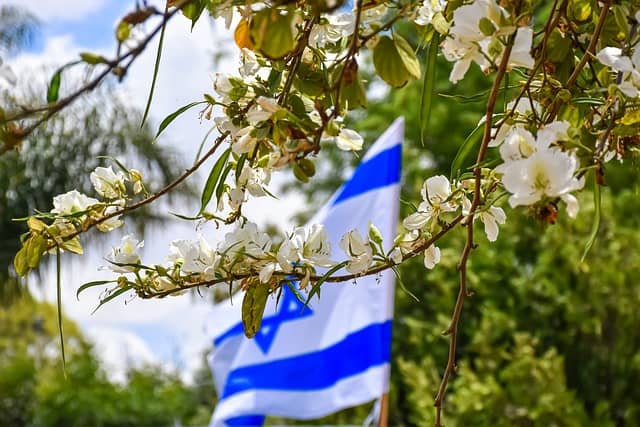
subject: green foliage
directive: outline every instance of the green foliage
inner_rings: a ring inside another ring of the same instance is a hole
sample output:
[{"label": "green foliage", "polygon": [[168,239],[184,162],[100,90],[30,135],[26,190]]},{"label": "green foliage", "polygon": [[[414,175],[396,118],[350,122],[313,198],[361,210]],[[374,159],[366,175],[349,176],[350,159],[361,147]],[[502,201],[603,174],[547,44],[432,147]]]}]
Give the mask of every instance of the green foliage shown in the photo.
[{"label": "green foliage", "polygon": [[[496,243],[489,243],[479,228],[476,237],[479,247],[472,253],[469,270],[469,285],[474,294],[464,305],[457,354],[458,370],[450,384],[445,403],[445,426],[630,426],[640,424],[640,395],[634,381],[640,374],[640,359],[637,354],[640,337],[638,331],[640,298],[634,279],[640,272],[640,222],[636,214],[640,206],[636,189],[629,189],[629,175],[638,176],[637,164],[609,165],[605,175],[610,186],[602,190],[600,233],[584,262],[580,260],[593,226],[595,211],[593,192],[585,191],[580,198],[581,213],[575,221],[560,215],[556,224],[550,226],[535,219],[535,212],[512,211]],[[400,267],[403,283],[420,299],[419,303],[397,286],[392,355],[390,426],[433,426],[433,402],[447,358],[448,338],[441,335],[448,325],[458,287],[456,266],[465,235],[459,232],[441,241],[442,261],[436,270],[425,271],[419,258]],[[407,124],[403,158],[403,195],[407,199],[418,191],[426,175],[449,174],[449,166],[464,142],[462,135],[471,133],[483,113],[483,105],[471,100],[485,89],[484,79],[479,73],[469,76],[453,89],[438,79],[435,94],[448,94],[434,101],[426,147],[419,142],[419,95],[416,82],[370,103],[366,116],[356,117],[353,125],[371,143],[402,110]],[[336,177],[332,171],[343,169],[356,160],[327,147],[324,162],[317,161],[318,174],[307,188],[309,202],[316,207],[324,201],[318,194],[330,194],[344,177]],[[318,423],[360,423],[370,407],[364,405],[324,419]],[[439,59],[437,74],[446,75],[449,68]],[[409,213],[409,208],[402,204],[401,217]],[[453,128],[469,131],[452,134]]]},{"label": "green foliage", "polygon": [[27,294],[8,309],[0,310],[0,427],[35,426],[169,426],[179,422],[185,425],[203,425],[207,423],[215,400],[212,382],[206,364],[198,373],[193,386],[186,386],[177,375],[152,367],[129,370],[125,384],[114,382],[99,362],[91,346],[87,343],[75,324],[65,319],[65,338],[69,346],[66,379],[60,367],[55,316],[55,307],[50,304],[37,302]]}]

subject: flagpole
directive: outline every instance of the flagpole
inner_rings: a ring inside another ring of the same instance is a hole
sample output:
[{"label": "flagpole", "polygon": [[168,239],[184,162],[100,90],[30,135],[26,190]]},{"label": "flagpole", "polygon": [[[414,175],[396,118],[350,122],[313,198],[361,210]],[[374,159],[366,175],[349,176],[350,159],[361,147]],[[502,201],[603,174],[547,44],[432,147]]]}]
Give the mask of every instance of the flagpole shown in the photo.
[{"label": "flagpole", "polygon": [[378,427],[388,427],[388,413],[389,397],[389,393],[387,392],[381,395],[380,402],[380,413],[379,418]]}]

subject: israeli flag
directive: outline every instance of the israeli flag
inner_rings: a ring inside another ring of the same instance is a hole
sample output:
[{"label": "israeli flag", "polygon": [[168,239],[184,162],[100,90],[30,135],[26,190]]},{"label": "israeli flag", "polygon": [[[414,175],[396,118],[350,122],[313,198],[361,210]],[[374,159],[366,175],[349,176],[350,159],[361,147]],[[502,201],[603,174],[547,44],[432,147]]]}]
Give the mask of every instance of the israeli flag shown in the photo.
[{"label": "israeli flag", "polygon": [[[307,308],[285,287],[278,305],[274,297],[268,301],[260,330],[253,340],[244,337],[240,315],[240,301],[228,302],[216,306],[216,319],[211,321],[222,331],[214,334],[214,351],[210,359],[219,399],[210,426],[261,425],[266,414],[297,419],[313,419],[379,398],[389,388],[390,354],[393,308],[394,276],[390,270],[379,275],[360,278],[353,282],[323,284],[320,301],[314,299]],[[399,204],[401,153],[404,123],[401,118],[395,121],[370,149],[350,178],[312,219],[309,224],[324,223],[335,258],[344,257],[338,244],[343,234],[357,228],[366,237],[370,221],[380,229],[388,249],[396,233]],[[225,328],[218,327],[222,319],[234,319],[232,324]]]}]

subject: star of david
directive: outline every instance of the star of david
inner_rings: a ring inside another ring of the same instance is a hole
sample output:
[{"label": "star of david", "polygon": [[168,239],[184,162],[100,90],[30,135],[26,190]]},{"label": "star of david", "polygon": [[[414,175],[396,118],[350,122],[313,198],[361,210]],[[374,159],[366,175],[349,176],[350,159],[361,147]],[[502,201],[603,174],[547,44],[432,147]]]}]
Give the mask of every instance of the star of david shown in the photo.
[{"label": "star of david", "polygon": [[292,321],[310,316],[314,313],[312,310],[298,299],[288,287],[283,287],[283,293],[276,313],[270,316],[265,316],[262,321],[260,329],[254,338],[255,342],[264,354],[267,354],[277,334],[278,330],[283,323]]}]

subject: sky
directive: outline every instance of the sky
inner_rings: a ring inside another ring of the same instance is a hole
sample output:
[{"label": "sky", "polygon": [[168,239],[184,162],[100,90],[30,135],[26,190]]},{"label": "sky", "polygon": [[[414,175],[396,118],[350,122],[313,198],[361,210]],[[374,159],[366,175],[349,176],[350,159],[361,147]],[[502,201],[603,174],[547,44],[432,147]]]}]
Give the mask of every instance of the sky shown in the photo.
[{"label": "sky", "polygon": [[[106,248],[119,242],[121,237],[131,231],[126,226],[104,237],[105,245],[87,247],[84,257],[67,260],[63,266],[63,307],[65,314],[75,320],[95,343],[97,352],[109,367],[115,380],[124,380],[125,366],[153,363],[179,370],[185,380],[190,380],[192,371],[201,365],[201,353],[212,345],[206,331],[208,322],[215,322],[216,312],[208,300],[197,297],[181,296],[152,301],[130,298],[113,301],[91,314],[98,301],[100,290],[84,292],[78,301],[75,295],[77,288],[85,282],[114,277],[113,273],[98,270]],[[79,52],[88,51],[113,57],[115,49],[114,28],[120,18],[135,6],[133,0],[4,0],[29,9],[41,21],[41,29],[32,47],[9,60],[9,64],[20,78],[32,78],[47,82],[53,68],[77,58]],[[178,16],[167,27],[161,66],[151,109],[151,120],[157,124],[167,115],[183,105],[201,99],[204,92],[211,93],[215,72],[235,72],[237,67],[237,52],[229,31],[225,31],[223,23],[203,19],[190,31],[190,22]],[[173,122],[160,139],[159,144],[171,144],[180,149],[186,161],[193,161],[198,146],[211,124],[197,120],[197,110],[192,110]],[[279,195],[279,201],[263,198],[251,202],[244,211],[250,219],[261,225],[274,224],[283,230],[291,230],[294,225],[288,220],[302,202],[302,196]],[[130,103],[143,109],[147,98],[157,45],[152,45],[136,61],[118,90]],[[197,239],[197,233],[192,223],[176,222],[160,229],[152,229],[144,236],[145,246],[142,259],[161,264],[164,260],[170,241],[174,239]],[[55,301],[55,287],[52,280],[49,284],[35,291],[40,298]],[[203,231],[212,244],[222,238],[222,232],[208,228]],[[220,51],[231,52],[214,69],[212,57]],[[277,194],[278,185],[286,178],[276,176],[270,188]],[[161,1],[148,1],[161,9]],[[205,171],[213,165],[212,159],[205,167]],[[202,173],[194,179],[203,182]],[[47,277],[53,278],[51,267]]]}]

